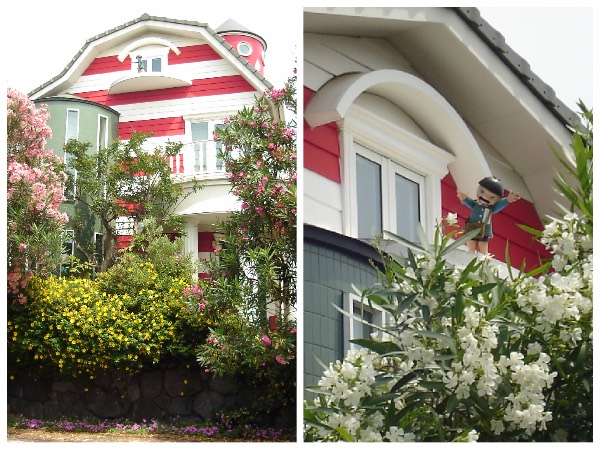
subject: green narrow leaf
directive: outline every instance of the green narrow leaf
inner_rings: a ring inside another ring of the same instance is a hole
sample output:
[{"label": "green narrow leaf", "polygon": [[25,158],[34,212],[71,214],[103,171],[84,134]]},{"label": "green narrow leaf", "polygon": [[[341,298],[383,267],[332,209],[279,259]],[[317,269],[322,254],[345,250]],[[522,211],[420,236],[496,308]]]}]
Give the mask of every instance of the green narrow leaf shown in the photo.
[{"label": "green narrow leaf", "polygon": [[445,341],[449,346],[453,353],[456,353],[456,344],[455,340],[451,337],[437,332],[429,331],[416,331],[415,334],[418,335],[429,338],[432,338]]},{"label": "green narrow leaf", "polygon": [[334,429],[341,437],[345,442],[354,442],[355,440],[353,436],[345,429],[341,427],[338,427]]},{"label": "green narrow leaf", "polygon": [[421,253],[427,251],[422,247],[409,240],[406,239],[389,231],[384,230],[383,233],[384,238],[392,240],[408,248],[416,251]]},{"label": "green narrow leaf", "polygon": [[392,388],[391,391],[393,393],[397,392],[398,390],[408,383],[424,373],[426,371],[422,370],[415,370],[405,375],[396,382]]},{"label": "green narrow leaf", "polygon": [[552,262],[548,261],[539,267],[536,268],[528,272],[527,271],[526,277],[534,277],[540,274],[547,272],[551,266]]},{"label": "green narrow leaf", "polygon": [[465,234],[446,247],[442,252],[442,255],[445,255],[449,253],[456,248],[461,246],[474,237],[480,232],[480,231],[476,229],[474,230],[469,232]]},{"label": "green narrow leaf", "polygon": [[389,354],[387,353],[398,352],[402,350],[394,343],[388,341],[384,341],[380,342],[368,339],[352,339],[351,342],[360,346],[368,349],[380,355]]},{"label": "green narrow leaf", "polygon": [[543,235],[543,231],[541,230],[536,229],[523,224],[517,224],[517,228],[518,227],[526,232],[531,234],[534,236],[539,238]]},{"label": "green narrow leaf", "polygon": [[588,357],[588,351],[589,347],[587,341],[584,341],[581,345],[575,363],[574,367],[574,371],[577,372],[581,370],[583,368]]},{"label": "green narrow leaf", "polygon": [[364,399],[361,403],[361,408],[368,408],[388,402],[393,400],[397,397],[397,393],[387,393],[382,395],[374,396],[369,396]]},{"label": "green narrow leaf", "polygon": [[495,283],[490,283],[479,286],[472,287],[472,296],[475,297],[479,295],[489,291],[496,287],[498,285]]},{"label": "green narrow leaf", "polygon": [[451,394],[453,395],[449,396],[445,406],[445,411],[450,414],[453,412],[459,403],[459,401],[456,395],[457,394]]}]

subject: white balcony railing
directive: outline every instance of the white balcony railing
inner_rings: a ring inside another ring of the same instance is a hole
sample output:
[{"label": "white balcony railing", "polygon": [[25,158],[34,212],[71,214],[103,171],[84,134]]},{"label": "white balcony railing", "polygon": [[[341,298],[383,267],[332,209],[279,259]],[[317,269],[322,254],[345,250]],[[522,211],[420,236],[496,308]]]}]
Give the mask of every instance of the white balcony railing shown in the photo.
[{"label": "white balcony railing", "polygon": [[218,149],[221,142],[207,141],[201,141],[184,145],[178,155],[168,157],[172,173],[186,177],[196,176],[219,175],[224,175],[224,166],[223,162],[218,156]]}]

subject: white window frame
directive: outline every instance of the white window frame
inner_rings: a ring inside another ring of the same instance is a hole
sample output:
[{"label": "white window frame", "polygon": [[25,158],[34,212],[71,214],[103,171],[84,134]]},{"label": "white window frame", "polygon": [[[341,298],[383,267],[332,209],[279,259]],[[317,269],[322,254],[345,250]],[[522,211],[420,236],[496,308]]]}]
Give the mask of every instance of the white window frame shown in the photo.
[{"label": "white window frame", "polygon": [[[79,140],[80,117],[80,112],[78,109],[68,108],[66,112],[65,129],[65,144],[67,143],[69,139],[72,139]],[[75,112],[77,113],[76,132],[76,136],[74,137],[70,137],[68,136],[69,132],[69,113],[71,112]]]},{"label": "white window frame", "polygon": [[[223,115],[201,115],[184,117],[185,127],[185,139],[187,144],[182,151],[186,153],[185,158],[190,160],[185,162],[185,167],[191,167],[191,173],[202,175],[210,175],[225,176],[225,168],[222,164],[221,169],[217,169],[217,143],[213,139],[213,134],[218,125],[225,125],[225,118],[232,114]],[[199,123],[202,122],[208,122],[207,140],[192,141],[192,123]],[[206,151],[207,163],[206,171],[203,170],[202,160],[199,163],[200,169],[196,172],[196,159],[195,144],[202,144],[202,149],[199,156],[202,159],[202,151]]]},{"label": "white window frame", "polygon": [[[343,309],[351,316],[343,315],[344,347],[344,353],[351,349],[359,349],[358,345],[351,343],[351,340],[358,338],[370,339],[370,336],[356,335],[354,329],[355,323],[364,323],[354,316],[354,308],[357,307],[361,310],[367,311],[373,315],[373,319],[372,324],[379,327],[383,327],[388,323],[390,318],[389,314],[380,307],[375,304],[369,304],[368,300],[362,298],[356,294],[347,292],[343,294]],[[387,335],[380,331],[376,330],[378,338],[385,340]]]},{"label": "white window frame", "polygon": [[[146,46],[140,47],[129,53],[131,61],[131,70],[135,73],[144,73],[151,74],[166,73],[168,66],[168,53],[171,48],[160,45],[150,45]],[[138,72],[138,62],[137,57],[142,56],[142,61],[146,61],[146,67],[148,69],[144,72]],[[161,59],[161,70],[156,72],[152,71],[152,59]]]},{"label": "white window frame", "polygon": [[[100,150],[100,146],[101,140],[102,136],[104,139],[103,146],[104,149],[108,146],[109,124],[109,119],[106,115],[98,114],[98,122],[97,137],[96,141],[97,149],[98,153]],[[105,135],[101,136],[100,132],[101,130],[101,123],[103,119],[105,122]]]},{"label": "white window frame", "polygon": [[[371,150],[361,143],[355,140],[353,145],[354,147],[354,158],[356,161],[356,155],[360,155],[369,160],[377,164],[381,167],[382,217],[382,224],[383,230],[388,230],[397,234],[397,215],[396,210],[395,177],[397,174],[402,176],[411,181],[415,182],[419,187],[419,215],[418,220],[421,224],[426,222],[425,195],[425,177],[397,163],[386,157]],[[358,234],[358,217],[355,215],[357,223],[357,236]],[[356,187],[353,194],[356,196]]]},{"label": "white window frame", "polygon": [[[245,41],[241,41],[237,44],[236,48],[237,52],[242,56],[246,56],[244,57],[250,56],[253,52],[253,47],[249,42]],[[247,52],[243,52],[239,49],[244,45],[246,45],[249,49],[249,51]]]},{"label": "white window frame", "polygon": [[[65,137],[64,142],[65,146],[69,139],[79,140],[80,120],[80,110],[71,108],[67,108],[66,114],[65,125]],[[69,137],[69,112],[76,112],[77,116],[75,137]],[[73,171],[74,182],[73,187],[73,197],[75,196],[77,181],[77,170],[73,169],[68,169]],[[65,151],[63,161],[65,165],[68,163],[67,157],[67,153]],[[63,194],[69,200],[69,192],[67,192],[65,187]]]},{"label": "white window frame", "polygon": [[[361,154],[361,150],[356,143],[389,162],[382,162],[382,177],[396,171],[411,180],[419,179],[420,205],[421,224],[429,241],[433,241],[435,224],[441,221],[441,180],[448,172],[448,166],[455,158],[452,154],[400,127],[384,121],[375,113],[355,104],[350,107],[345,119],[338,123],[340,131],[343,206],[342,213],[344,234],[358,239],[358,216],[356,170],[356,153]],[[387,217],[382,219],[383,229],[396,233],[395,202],[391,205],[391,209],[385,211],[386,205],[390,206],[390,193],[382,189],[382,206]],[[395,190],[394,184],[390,184]]]}]

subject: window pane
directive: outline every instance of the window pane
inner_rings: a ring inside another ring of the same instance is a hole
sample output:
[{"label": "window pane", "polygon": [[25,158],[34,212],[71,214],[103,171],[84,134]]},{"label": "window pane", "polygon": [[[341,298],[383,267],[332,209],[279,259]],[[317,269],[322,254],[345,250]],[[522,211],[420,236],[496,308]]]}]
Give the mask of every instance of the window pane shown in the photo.
[{"label": "window pane", "polygon": [[[370,339],[370,334],[376,330],[368,324],[362,322],[357,319],[353,320],[353,338],[357,339],[359,338],[366,339]],[[361,309],[361,305],[355,302],[353,308],[353,315],[369,323],[374,323],[374,318],[373,313],[364,305]]]},{"label": "window pane", "polygon": [[107,137],[107,118],[100,115],[99,120],[98,143],[98,150],[103,149],[106,147]]},{"label": "window pane", "polygon": [[153,58],[152,61],[152,72],[161,72],[161,58]]},{"label": "window pane", "polygon": [[357,179],[358,233],[358,238],[370,238],[382,233],[382,203],[381,180],[381,166],[374,162],[358,154],[357,153],[356,162]]},{"label": "window pane", "polygon": [[78,123],[79,111],[75,110],[67,110],[67,120],[66,135],[65,142],[71,139],[78,139]]},{"label": "window pane", "polygon": [[396,173],[395,178],[396,212],[397,228],[396,233],[405,238],[414,242],[418,241],[417,226],[420,220],[419,188],[419,184]]},{"label": "window pane", "polygon": [[192,141],[196,142],[197,141],[208,141],[208,122],[192,122],[191,125]]},{"label": "window pane", "polygon": [[[218,170],[222,170],[223,168],[223,162],[221,156],[220,158],[220,153],[223,149],[223,142],[219,140],[215,142],[216,146],[217,157],[216,162],[216,169]],[[215,124],[215,130],[225,128],[226,124]]]}]

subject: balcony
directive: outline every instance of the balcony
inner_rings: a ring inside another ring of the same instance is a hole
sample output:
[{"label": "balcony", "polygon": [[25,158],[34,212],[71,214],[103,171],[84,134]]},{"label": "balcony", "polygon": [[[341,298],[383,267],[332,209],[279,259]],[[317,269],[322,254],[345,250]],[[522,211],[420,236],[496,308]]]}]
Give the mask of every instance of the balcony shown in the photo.
[{"label": "balcony", "polygon": [[114,94],[171,88],[176,87],[192,86],[192,81],[175,75],[174,73],[163,71],[165,72],[151,72],[131,73],[114,81],[109,88],[109,93]]},{"label": "balcony", "polygon": [[173,175],[179,175],[185,178],[197,177],[198,178],[220,178],[225,177],[225,169],[222,160],[217,156],[221,143],[212,141],[200,141],[184,145],[180,153],[174,156],[168,157],[170,167]]}]

